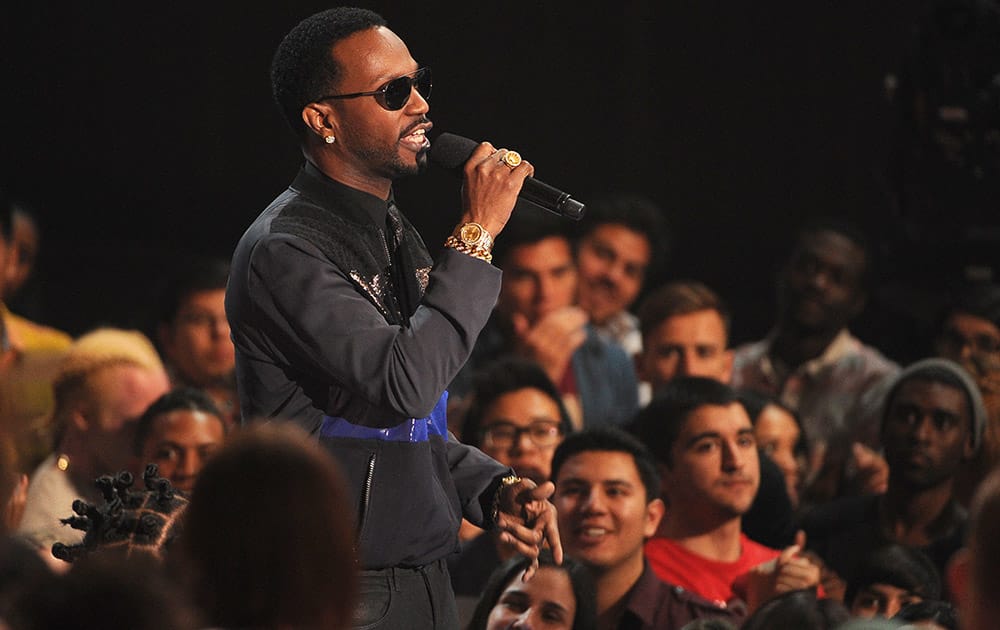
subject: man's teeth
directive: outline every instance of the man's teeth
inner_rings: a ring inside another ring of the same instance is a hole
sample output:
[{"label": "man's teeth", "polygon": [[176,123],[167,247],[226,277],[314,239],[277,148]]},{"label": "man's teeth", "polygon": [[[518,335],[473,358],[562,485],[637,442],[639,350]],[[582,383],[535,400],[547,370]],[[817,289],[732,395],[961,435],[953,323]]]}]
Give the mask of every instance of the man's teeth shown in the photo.
[{"label": "man's teeth", "polygon": [[582,530],[583,535],[590,537],[599,537],[605,535],[607,532],[607,530],[603,528],[586,528]]}]

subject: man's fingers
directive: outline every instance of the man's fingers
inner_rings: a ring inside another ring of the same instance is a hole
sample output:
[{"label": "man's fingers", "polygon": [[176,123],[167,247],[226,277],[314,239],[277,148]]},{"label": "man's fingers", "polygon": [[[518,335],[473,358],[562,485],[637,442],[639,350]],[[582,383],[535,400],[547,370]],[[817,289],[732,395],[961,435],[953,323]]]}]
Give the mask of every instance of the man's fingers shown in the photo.
[{"label": "man's fingers", "polygon": [[777,564],[779,568],[793,560],[802,549],[798,544],[794,544],[786,548],[782,551],[777,561]]},{"label": "man's fingers", "polygon": [[562,564],[563,560],[563,552],[560,535],[558,530],[556,514],[554,507],[545,515],[544,538],[548,543],[552,552],[556,564]]},{"label": "man's fingers", "polygon": [[537,571],[539,564],[537,556],[532,559],[532,560],[528,567],[525,570],[522,576],[522,581],[525,582],[529,581],[535,574]]},{"label": "man's fingers", "polygon": [[800,529],[796,533],[795,538],[794,545],[799,547],[801,551],[802,550],[806,549],[806,535],[805,531]]},{"label": "man's fingers", "polygon": [[530,503],[536,501],[545,501],[554,494],[555,486],[551,481],[547,481],[539,485],[521,492],[518,496],[518,501],[526,506]]}]

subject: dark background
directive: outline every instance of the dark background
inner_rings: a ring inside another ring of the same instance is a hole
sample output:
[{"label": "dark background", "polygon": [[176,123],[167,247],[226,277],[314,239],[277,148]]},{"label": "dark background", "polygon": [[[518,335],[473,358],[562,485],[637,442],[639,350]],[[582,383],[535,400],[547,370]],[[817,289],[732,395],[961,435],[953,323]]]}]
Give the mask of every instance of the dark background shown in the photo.
[{"label": "dark background", "polygon": [[[741,2],[601,2],[591,9],[578,2],[360,2],[384,15],[420,63],[433,66],[435,83],[430,116],[439,131],[449,131],[517,149],[536,165],[536,175],[581,199],[611,191],[639,191],[662,205],[675,237],[665,279],[695,277],[716,288],[734,306],[736,342],[764,335],[772,316],[773,276],[794,226],[805,217],[833,214],[862,223],[873,232],[881,278],[858,331],[899,359],[916,352],[916,333],[930,318],[940,291],[970,272],[997,277],[996,208],[946,209],[949,231],[937,233],[899,206],[892,175],[901,126],[899,112],[886,96],[886,75],[898,74],[914,44],[915,27],[931,1]],[[220,4],[68,3],[61,7],[35,1],[2,10],[3,98],[1,183],[41,217],[43,238],[39,278],[26,305],[45,321],[76,335],[98,324],[141,326],[146,320],[154,290],[173,264],[194,253],[228,256],[247,225],[290,182],[302,159],[270,96],[268,66],[276,43],[298,20],[329,5],[317,2]],[[400,203],[434,250],[458,217],[458,182],[447,173],[433,172],[398,183]]]}]

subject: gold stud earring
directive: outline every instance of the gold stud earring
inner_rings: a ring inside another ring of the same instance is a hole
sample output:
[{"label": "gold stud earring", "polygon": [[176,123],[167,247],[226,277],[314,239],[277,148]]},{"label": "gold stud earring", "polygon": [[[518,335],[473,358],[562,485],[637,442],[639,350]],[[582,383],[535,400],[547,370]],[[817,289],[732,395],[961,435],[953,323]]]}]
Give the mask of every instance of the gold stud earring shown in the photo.
[{"label": "gold stud earring", "polygon": [[327,144],[333,144],[335,141],[335,136],[331,135],[329,136],[325,136],[324,139]]}]

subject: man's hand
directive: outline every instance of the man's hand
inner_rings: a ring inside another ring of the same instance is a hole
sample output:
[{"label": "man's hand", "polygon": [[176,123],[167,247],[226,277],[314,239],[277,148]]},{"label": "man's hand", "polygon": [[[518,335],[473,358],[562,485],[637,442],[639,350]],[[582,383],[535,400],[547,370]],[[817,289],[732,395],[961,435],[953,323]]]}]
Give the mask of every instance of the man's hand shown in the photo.
[{"label": "man's hand", "polygon": [[506,153],[506,149],[496,149],[488,142],[482,142],[473,152],[464,167],[464,184],[462,189],[463,209],[462,222],[479,222],[494,238],[500,233],[509,219],[524,181],[526,177],[533,175],[535,169],[527,160],[523,160],[517,167],[511,167],[502,161],[502,156]]},{"label": "man's hand", "polygon": [[797,533],[795,544],[783,550],[777,559],[763,563],[751,569],[749,576],[747,603],[751,613],[770,599],[782,593],[817,586],[820,581],[820,568],[801,553],[805,546],[805,533],[801,530]]},{"label": "man's hand", "polygon": [[862,494],[876,495],[885,493],[888,487],[889,469],[887,462],[879,453],[859,442],[855,442],[852,446],[852,454],[856,471],[856,481]]},{"label": "man's hand", "polygon": [[554,483],[546,482],[539,486],[529,479],[524,478],[518,483],[501,487],[501,491],[497,524],[501,532],[499,540],[520,554],[533,559],[523,576],[524,581],[530,580],[538,568],[538,556],[543,546],[547,541],[557,565],[562,563],[563,555],[557,524],[555,506],[547,500],[554,492]]},{"label": "man's hand", "polygon": [[518,353],[534,360],[539,364],[554,383],[559,383],[565,373],[573,354],[586,340],[587,315],[579,307],[567,306],[553,311],[544,315],[532,326],[522,314],[512,314],[511,319],[514,329]]}]

